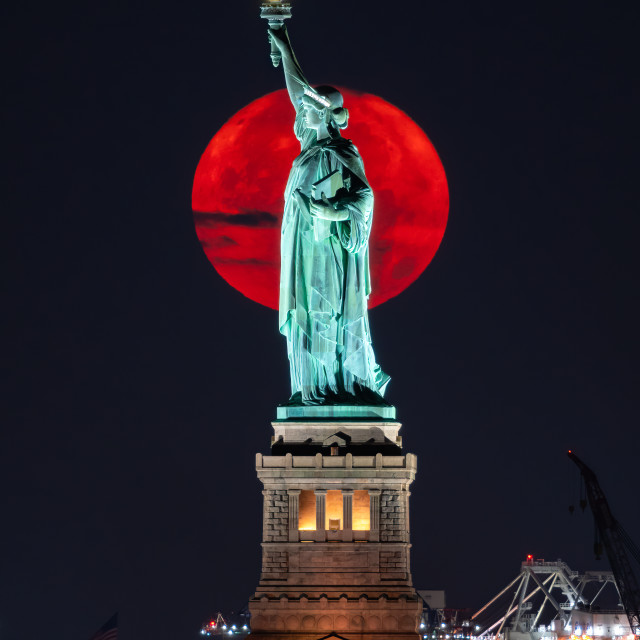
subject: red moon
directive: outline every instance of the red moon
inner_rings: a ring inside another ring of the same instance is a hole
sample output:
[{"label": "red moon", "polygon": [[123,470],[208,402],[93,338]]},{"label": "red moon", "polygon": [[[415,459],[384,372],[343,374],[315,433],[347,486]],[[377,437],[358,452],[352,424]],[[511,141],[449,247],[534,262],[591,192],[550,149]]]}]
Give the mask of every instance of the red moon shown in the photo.
[{"label": "red moon", "polygon": [[[250,299],[271,308],[278,309],[280,258],[280,227],[284,204],[284,191],[292,162],[301,150],[293,131],[294,111],[284,88],[256,100],[239,111],[221,128],[208,145],[196,169],[192,195],[192,204],[197,235],[210,262],[227,282]],[[448,187],[443,167],[435,149],[421,128],[402,111],[377,96],[340,88],[350,115],[348,128],[343,132],[359,149],[374,196],[373,226],[369,245],[372,286],[369,308],[375,307],[400,293],[420,276],[434,256],[444,235],[449,207]]]}]

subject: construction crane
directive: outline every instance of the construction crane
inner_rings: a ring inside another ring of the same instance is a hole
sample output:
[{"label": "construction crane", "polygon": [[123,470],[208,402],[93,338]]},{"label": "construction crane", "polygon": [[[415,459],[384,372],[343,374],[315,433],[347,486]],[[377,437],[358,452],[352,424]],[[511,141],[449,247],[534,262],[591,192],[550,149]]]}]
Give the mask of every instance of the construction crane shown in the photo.
[{"label": "construction crane", "polygon": [[[629,620],[630,628],[637,638],[640,638],[640,590],[627,553],[628,550],[640,564],[640,551],[622,527],[614,517],[594,472],[570,450],[567,455],[579,468],[584,481],[588,499],[596,524],[597,535],[604,546],[615,580],[622,604]],[[597,556],[599,543],[597,538],[595,549]]]}]

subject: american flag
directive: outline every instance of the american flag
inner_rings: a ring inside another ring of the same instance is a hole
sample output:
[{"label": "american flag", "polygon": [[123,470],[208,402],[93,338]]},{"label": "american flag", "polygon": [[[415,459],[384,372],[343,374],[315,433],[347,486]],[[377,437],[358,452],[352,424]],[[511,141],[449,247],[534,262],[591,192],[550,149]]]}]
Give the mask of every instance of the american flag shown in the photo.
[{"label": "american flag", "polygon": [[118,614],[116,613],[92,636],[90,640],[117,640],[118,630],[118,625],[117,620]]}]

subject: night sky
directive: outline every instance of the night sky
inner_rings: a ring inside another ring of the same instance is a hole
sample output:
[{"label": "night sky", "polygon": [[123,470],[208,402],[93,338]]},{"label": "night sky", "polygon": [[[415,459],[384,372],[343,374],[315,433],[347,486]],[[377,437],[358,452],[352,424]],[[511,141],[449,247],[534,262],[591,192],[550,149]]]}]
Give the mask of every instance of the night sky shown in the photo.
[{"label": "night sky", "polygon": [[[2,9],[4,132],[3,258],[5,407],[0,450],[0,639],[85,640],[118,609],[121,640],[191,640],[208,615],[243,607],[259,580],[262,497],[254,466],[254,453],[268,451],[275,406],[289,396],[285,341],[277,330],[277,313],[245,299],[218,276],[197,242],[191,209],[193,171],[209,140],[228,118],[250,101],[283,86],[281,71],[273,69],[257,0],[136,3],[116,2],[12,3]],[[609,568],[606,559],[594,560],[591,514],[568,514],[568,504],[576,499],[577,470],[565,456],[570,447],[596,471],[615,515],[640,543],[638,277],[638,49],[638,2],[386,2],[297,0],[288,30],[308,79],[375,93],[404,110],[424,129],[439,152],[449,180],[451,203],[447,231],[435,259],[414,286],[370,314],[377,360],[393,378],[388,393],[402,423],[405,451],[417,454],[419,469],[411,497],[412,569],[416,587],[446,590],[448,606],[479,607],[516,575],[526,554],[567,561],[574,570]]]}]

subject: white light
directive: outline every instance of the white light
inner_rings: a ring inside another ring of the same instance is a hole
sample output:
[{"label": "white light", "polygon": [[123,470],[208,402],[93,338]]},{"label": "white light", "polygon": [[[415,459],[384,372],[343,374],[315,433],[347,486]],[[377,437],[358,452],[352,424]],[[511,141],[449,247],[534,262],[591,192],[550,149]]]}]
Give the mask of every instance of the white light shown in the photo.
[{"label": "white light", "polygon": [[441,628],[445,629],[444,628],[446,627],[446,623],[441,623]]},{"label": "white light", "polygon": [[248,629],[247,625],[245,625],[247,624],[243,625],[242,629],[244,630]]},{"label": "white light", "polygon": [[237,628],[235,624],[233,626],[232,624],[232,629],[235,630]]},{"label": "white light", "polygon": [[225,625],[222,626],[223,630],[226,630],[227,628],[227,626]]},{"label": "white light", "polygon": [[475,625],[475,630],[480,630],[480,626],[479,625]]},{"label": "white light", "polygon": [[328,108],[331,106],[331,102],[308,87],[305,87],[304,94],[310,97],[317,102]]},{"label": "white light", "polygon": [[229,628],[228,634],[232,635],[233,633],[234,632],[230,629]]},{"label": "white light", "polygon": [[421,623],[420,626],[421,629],[425,628],[425,624],[423,623]]}]

